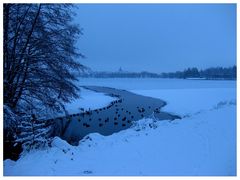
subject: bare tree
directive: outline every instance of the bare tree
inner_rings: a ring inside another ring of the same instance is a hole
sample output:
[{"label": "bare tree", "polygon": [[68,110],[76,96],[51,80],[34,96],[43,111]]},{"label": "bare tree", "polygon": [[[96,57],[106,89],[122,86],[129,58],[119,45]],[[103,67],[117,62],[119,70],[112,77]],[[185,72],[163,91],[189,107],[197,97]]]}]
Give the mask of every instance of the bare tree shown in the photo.
[{"label": "bare tree", "polygon": [[78,87],[74,85],[73,81],[77,80],[74,75],[74,71],[78,71],[84,68],[77,60],[78,57],[82,56],[74,45],[78,37],[81,32],[77,25],[72,23],[73,14],[71,11],[72,5],[66,4],[4,4],[4,104],[14,109],[19,107],[23,108],[27,104],[36,109],[36,102],[40,103],[44,106],[56,110],[61,108],[61,102],[68,102],[74,98],[78,97],[77,93]]},{"label": "bare tree", "polygon": [[[84,69],[84,66],[78,62],[79,57],[84,57],[75,46],[75,43],[81,33],[81,31],[77,25],[73,23],[73,18],[74,14],[72,10],[73,5],[69,4],[4,4],[4,59],[4,112],[12,112],[4,114],[4,124],[9,126],[4,126],[4,146],[11,149],[4,149],[4,153],[13,150],[15,132],[25,128],[10,127],[13,126],[19,126],[26,124],[32,124],[31,119],[26,123],[27,119],[22,117],[32,117],[35,114],[42,109],[50,109],[54,111],[64,110],[64,103],[78,97],[79,88],[75,84],[76,78],[74,74]],[[37,131],[34,131],[34,137],[38,137]],[[16,115],[15,121],[14,119],[12,114]],[[18,133],[23,134],[22,132],[16,132]]]}]

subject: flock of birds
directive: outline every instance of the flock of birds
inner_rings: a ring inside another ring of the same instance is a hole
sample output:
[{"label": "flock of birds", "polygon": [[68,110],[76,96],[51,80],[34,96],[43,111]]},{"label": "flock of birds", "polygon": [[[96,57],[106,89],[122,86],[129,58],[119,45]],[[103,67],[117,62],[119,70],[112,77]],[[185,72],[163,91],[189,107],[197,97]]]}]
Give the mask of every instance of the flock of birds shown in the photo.
[{"label": "flock of birds", "polygon": [[[164,106],[160,102],[161,106],[157,106],[158,102],[152,101],[143,105],[139,105],[135,102],[129,102],[130,98],[126,95],[124,99],[122,96],[112,94],[112,96],[119,98],[116,100],[111,102],[108,106],[93,110],[87,109],[89,110],[80,109],[80,112],[78,113],[52,119],[45,120],[51,124],[56,123],[56,132],[59,126],[66,132],[66,128],[73,129],[68,127],[76,126],[78,127],[74,127],[74,130],[82,127],[81,131],[71,131],[70,134],[65,133],[67,138],[72,138],[72,136],[77,137],[83,137],[86,133],[93,132],[100,132],[104,134],[108,134],[117,131],[125,129],[131,126],[133,122],[150,115],[150,117],[152,113],[156,115],[156,117],[161,117],[162,112],[160,112],[162,106]],[[175,116],[171,119],[180,118]],[[130,100],[134,101],[134,98]]]},{"label": "flock of birds", "polygon": [[[128,121],[126,116],[122,118],[119,116],[121,116],[120,113],[123,114],[124,112],[124,108],[119,108],[120,105],[123,101],[123,99],[119,99],[119,100],[114,101],[110,103],[111,104],[106,107],[104,107],[99,109],[93,110],[89,110],[79,115],[81,116],[78,119],[79,122],[81,122],[81,117],[83,117],[84,118],[86,116],[90,117],[88,119],[89,122],[92,121],[91,115],[94,113],[98,114],[103,111],[110,109],[113,106],[115,106],[115,115],[113,119],[114,119],[114,126],[120,125],[119,120],[122,120],[122,127],[125,127],[127,122],[129,125],[131,122],[131,120],[129,119],[128,118]],[[110,117],[104,118],[99,117],[98,120],[99,124],[97,125],[100,127],[105,126],[103,125],[110,122]],[[82,124],[87,128],[91,127],[90,126],[90,124],[85,122],[85,123]],[[131,115],[131,112],[127,111],[125,112],[130,115]],[[132,119],[135,117],[133,115],[130,117]],[[120,112],[121,111],[123,112]]]},{"label": "flock of birds", "polygon": [[[76,117],[77,121],[82,124],[82,126],[86,128],[90,128],[91,126],[91,122],[93,121],[94,123],[98,122],[98,127],[102,127],[106,125],[108,124],[106,123],[113,123],[114,126],[119,128],[120,127],[124,128],[125,127],[129,127],[134,119],[135,118],[136,119],[143,118],[146,111],[151,111],[157,114],[160,113],[160,108],[155,108],[150,106],[144,107],[146,108],[137,106],[135,112],[132,112],[123,108],[122,103],[124,100],[123,98],[111,102],[108,106],[99,109],[91,110],[84,111],[84,109],[82,109],[83,112],[75,114],[70,115],[66,117],[66,121],[71,121],[72,117]],[[114,108],[115,110],[114,114],[112,115],[111,119],[108,117],[101,117],[101,112],[109,110],[110,108]],[[59,117],[55,119],[63,120],[65,118],[63,117]],[[113,95],[111,96],[115,96],[117,95]],[[93,116],[91,115],[95,115],[95,117]],[[54,119],[50,119],[50,121],[52,120]]]},{"label": "flock of birds", "polygon": [[[134,119],[134,116],[132,112],[128,110],[125,110],[122,106],[121,108],[121,103],[122,103],[124,99],[120,99],[109,103],[111,104],[106,107],[100,108],[101,109],[90,110],[90,109],[82,113],[73,115],[71,116],[78,116],[77,120],[79,121],[77,122],[81,122],[82,119],[85,119],[89,122],[86,122],[86,121],[82,123],[83,127],[89,128],[91,127],[90,122],[93,120],[92,115],[94,114],[98,114],[104,111],[110,109],[113,105],[115,108],[115,113],[113,117],[113,125],[118,127],[120,126],[125,127],[131,125],[131,123]],[[109,117],[103,118],[99,117],[97,118],[98,122],[98,126],[101,127],[102,127],[111,121]],[[145,111],[146,113],[146,109],[142,107],[137,106],[136,109],[142,119],[144,116]],[[160,108],[155,108],[153,111],[156,113],[160,113]],[[148,106],[149,110],[153,107],[149,106]]]}]

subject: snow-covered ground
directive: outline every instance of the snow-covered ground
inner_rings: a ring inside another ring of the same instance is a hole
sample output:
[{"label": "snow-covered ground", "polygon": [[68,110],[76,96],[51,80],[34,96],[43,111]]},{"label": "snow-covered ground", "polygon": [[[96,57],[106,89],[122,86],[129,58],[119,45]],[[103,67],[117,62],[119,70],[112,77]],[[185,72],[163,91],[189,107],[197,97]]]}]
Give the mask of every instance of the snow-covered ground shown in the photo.
[{"label": "snow-covered ground", "polygon": [[212,108],[212,106],[222,102],[228,101],[230,100],[235,101],[236,99],[236,89],[234,88],[202,88],[200,89],[166,89],[144,90],[132,90],[132,92],[146,96],[148,96],[162,99],[167,102],[166,106],[162,108],[162,110],[168,112],[182,116],[187,116],[195,114]]},{"label": "snow-covered ground", "polygon": [[138,88],[130,88],[134,92],[144,95],[164,99],[168,104],[163,110],[184,116],[182,120],[168,121],[156,121],[153,119],[143,119],[139,121],[131,128],[109,136],[104,136],[94,133],[87,136],[80,142],[79,146],[72,146],[59,138],[56,137],[52,143],[52,147],[41,151],[33,151],[23,156],[16,162],[9,160],[4,160],[4,175],[141,175],[220,175],[236,175],[236,89],[235,82],[223,82],[219,81],[208,85],[209,81],[195,81],[201,84],[194,86],[191,83],[184,87],[172,85],[167,88],[146,88],[135,83]]},{"label": "snow-covered ground", "polygon": [[73,101],[64,105],[69,114],[72,114],[81,112],[81,108],[87,110],[91,109],[92,110],[104,107],[108,105],[113,101],[117,100],[117,98],[111,97],[102,93],[92,91],[84,88],[80,88],[80,98]]},{"label": "snow-covered ground", "polygon": [[[78,91],[79,97],[80,98],[75,99],[72,101],[68,103],[63,103],[64,107],[65,107],[66,113],[71,114],[75,114],[80,113],[87,110],[93,110],[108,106],[111,102],[117,100],[117,98],[113,97],[110,96],[100,92],[97,92],[86,89],[82,87],[79,87],[80,89],[79,93]],[[54,112],[50,109],[45,109],[42,111],[36,112],[39,119],[51,119],[64,116],[66,115],[64,111],[60,112]]]}]

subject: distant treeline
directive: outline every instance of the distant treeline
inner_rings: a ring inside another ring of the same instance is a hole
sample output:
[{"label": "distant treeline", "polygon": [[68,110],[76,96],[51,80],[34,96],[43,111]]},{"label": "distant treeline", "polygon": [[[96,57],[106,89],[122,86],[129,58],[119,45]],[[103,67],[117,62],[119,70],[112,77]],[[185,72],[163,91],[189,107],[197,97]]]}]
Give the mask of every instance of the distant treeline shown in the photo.
[{"label": "distant treeline", "polygon": [[183,71],[180,71],[168,73],[162,73],[160,76],[163,78],[182,78],[180,79],[194,78],[213,79],[236,79],[236,66],[231,67],[227,68],[219,67],[210,68],[203,70],[199,70],[196,68],[188,68]]},{"label": "distant treeline", "polygon": [[137,73],[133,72],[90,72],[92,73],[85,74],[81,74],[81,77],[85,77],[100,78],[159,78],[160,76],[159,74],[147,72],[141,72]]},{"label": "distant treeline", "polygon": [[175,78],[186,79],[191,78],[212,79],[236,79],[236,65],[232,67],[227,68],[219,67],[210,68],[203,70],[199,70],[196,68],[188,68],[183,71],[179,71],[167,73],[161,73],[161,74],[146,72],[147,71],[139,72],[127,72],[123,71],[113,72],[92,72],[84,73],[80,75],[81,77],[104,78]]}]

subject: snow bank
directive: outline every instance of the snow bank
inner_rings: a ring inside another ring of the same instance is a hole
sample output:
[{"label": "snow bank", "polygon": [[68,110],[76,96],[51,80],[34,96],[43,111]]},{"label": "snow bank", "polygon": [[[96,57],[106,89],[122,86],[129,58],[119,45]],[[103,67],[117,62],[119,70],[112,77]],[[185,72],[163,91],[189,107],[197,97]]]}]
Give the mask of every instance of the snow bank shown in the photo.
[{"label": "snow bank", "polygon": [[236,175],[236,107],[234,103],[225,103],[225,104],[213,106],[208,110],[180,120],[172,121],[157,121],[153,119],[144,119],[139,121],[131,128],[109,136],[103,136],[96,133],[90,134],[83,139],[77,147],[68,144],[59,138],[55,138],[52,144],[53,147],[47,150],[31,152],[24,156],[14,163],[8,160],[4,161],[4,174],[7,175]]},{"label": "snow bank", "polygon": [[82,88],[81,87],[80,96],[81,96],[80,98],[75,100],[70,103],[65,104],[65,107],[69,114],[72,114],[81,112],[81,108],[85,109],[86,110],[90,109],[92,110],[101,108],[106,106],[110,104],[110,102],[117,100],[116,98],[108,96],[103,93],[96,92]]},{"label": "snow bank", "polygon": [[62,150],[66,150],[65,151],[69,149],[71,149],[72,146],[66,142],[67,141],[60,139],[62,138],[56,137],[54,137],[52,141],[51,146],[54,148],[58,148]]},{"label": "snow bank", "polygon": [[[92,91],[84,88],[80,88],[80,91],[78,92],[80,97],[77,99],[75,99],[68,103],[63,103],[64,107],[68,114],[75,114],[80,113],[87,110],[93,110],[108,106],[111,102],[117,100],[117,98],[113,97],[110,96],[103,93]],[[59,117],[65,116],[65,112],[54,112],[50,109],[45,109],[44,107],[43,111],[39,112],[37,112],[38,114],[37,116],[41,119],[53,119]]]}]

